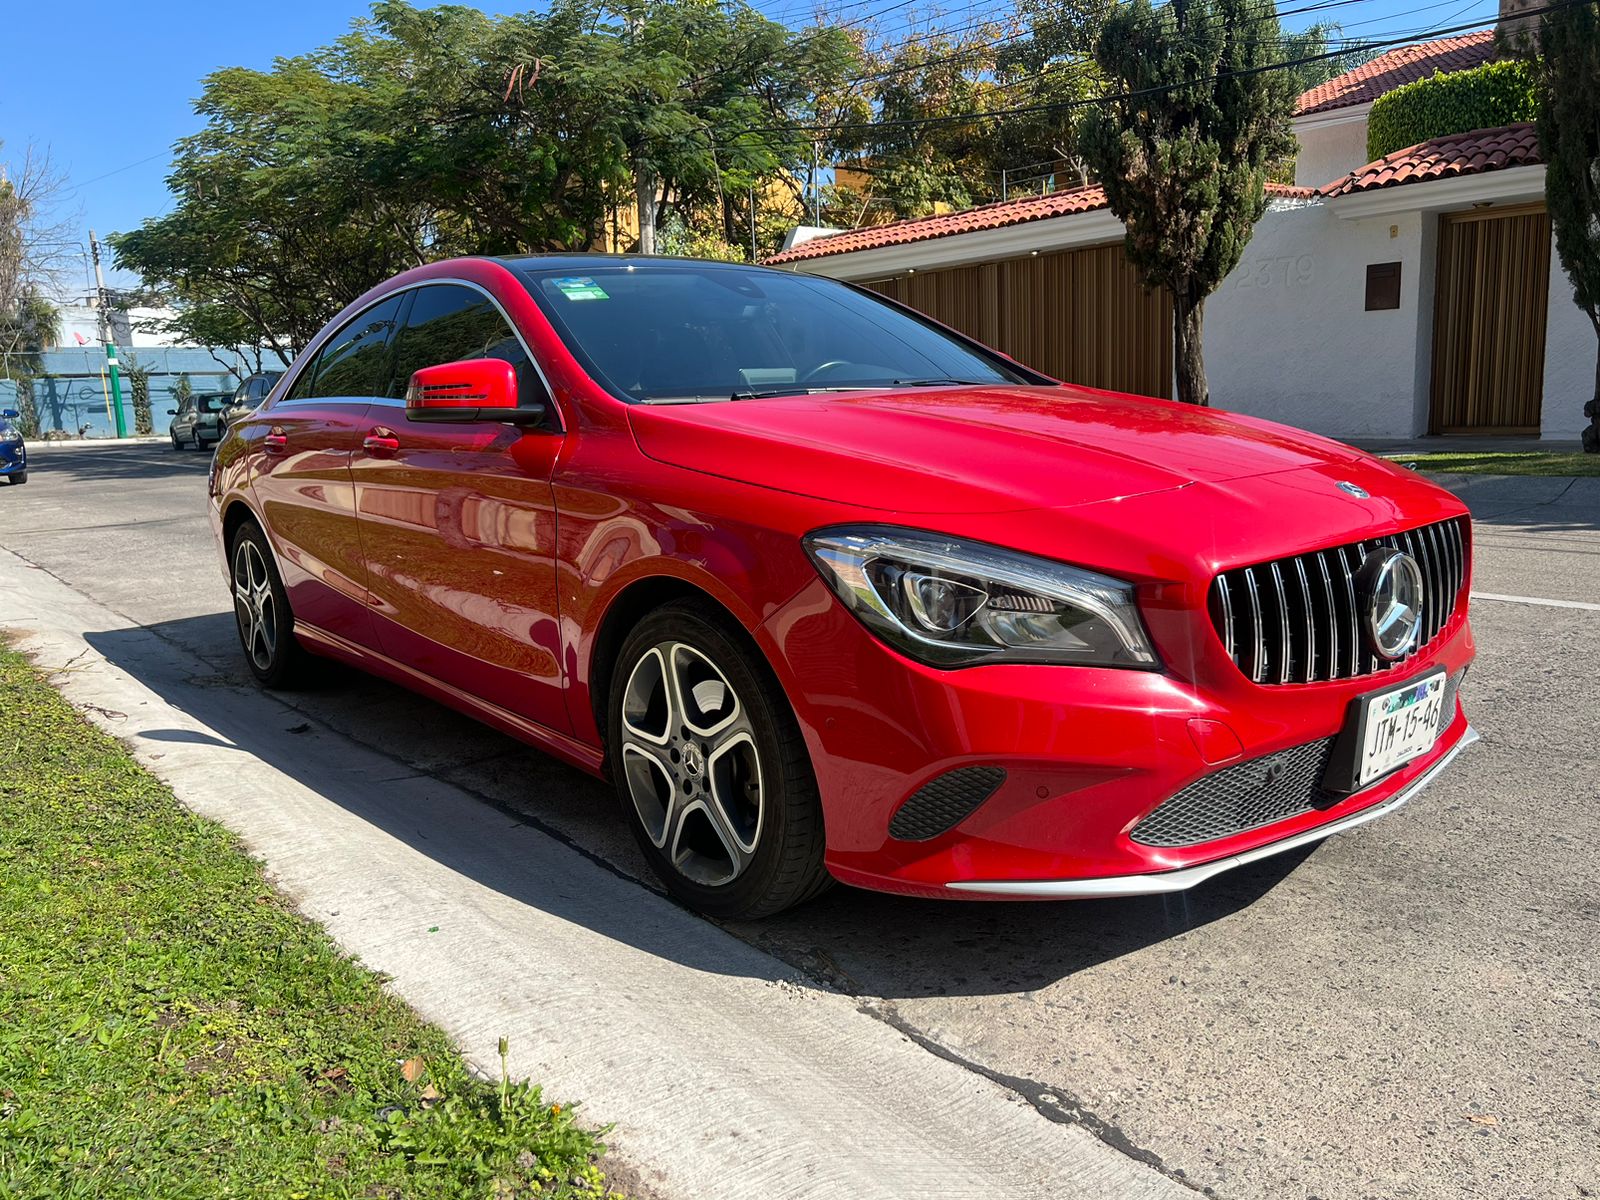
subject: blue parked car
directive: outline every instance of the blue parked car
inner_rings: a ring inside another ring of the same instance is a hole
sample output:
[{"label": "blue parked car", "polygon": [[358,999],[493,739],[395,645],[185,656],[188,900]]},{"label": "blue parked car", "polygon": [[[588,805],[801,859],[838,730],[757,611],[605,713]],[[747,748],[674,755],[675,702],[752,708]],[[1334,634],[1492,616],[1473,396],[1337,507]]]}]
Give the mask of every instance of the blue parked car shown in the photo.
[{"label": "blue parked car", "polygon": [[25,443],[20,430],[15,423],[21,414],[15,409],[0,410],[0,475],[12,484],[21,484],[27,482],[27,459]]}]

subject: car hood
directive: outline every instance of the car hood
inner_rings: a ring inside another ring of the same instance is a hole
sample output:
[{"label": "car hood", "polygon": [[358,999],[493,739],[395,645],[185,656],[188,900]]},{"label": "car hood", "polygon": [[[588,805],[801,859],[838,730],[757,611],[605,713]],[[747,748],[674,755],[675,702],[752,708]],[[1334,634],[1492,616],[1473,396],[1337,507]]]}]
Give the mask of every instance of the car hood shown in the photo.
[{"label": "car hood", "polygon": [[718,403],[633,406],[628,414],[641,452],[662,463],[788,492],[866,508],[905,513],[992,512],[1071,506],[1306,468],[1371,462],[1363,453],[1324,438],[1251,418],[1164,401],[1072,387],[960,387],[816,395]]}]

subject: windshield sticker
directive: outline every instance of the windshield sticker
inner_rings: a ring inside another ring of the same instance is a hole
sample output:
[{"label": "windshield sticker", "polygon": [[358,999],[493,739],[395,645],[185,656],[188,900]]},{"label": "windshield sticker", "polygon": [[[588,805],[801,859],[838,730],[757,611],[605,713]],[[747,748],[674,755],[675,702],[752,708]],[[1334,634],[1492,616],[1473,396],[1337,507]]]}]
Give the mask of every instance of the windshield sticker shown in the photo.
[{"label": "windshield sticker", "polygon": [[573,301],[610,299],[608,294],[589,277],[568,277],[552,279],[554,286],[559,289],[566,298]]}]

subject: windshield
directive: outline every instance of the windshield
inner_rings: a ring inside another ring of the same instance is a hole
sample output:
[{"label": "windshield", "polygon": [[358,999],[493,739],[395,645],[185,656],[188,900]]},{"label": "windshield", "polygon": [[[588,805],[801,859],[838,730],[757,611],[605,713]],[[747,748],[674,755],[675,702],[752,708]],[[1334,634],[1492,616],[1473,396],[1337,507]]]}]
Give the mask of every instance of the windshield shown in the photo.
[{"label": "windshield", "polygon": [[519,272],[529,290],[586,370],[614,393],[630,401],[658,403],[740,399],[821,391],[931,384],[1034,382],[914,317],[835,281],[774,271],[685,263],[642,262],[636,265],[605,261],[576,272],[532,267]]}]

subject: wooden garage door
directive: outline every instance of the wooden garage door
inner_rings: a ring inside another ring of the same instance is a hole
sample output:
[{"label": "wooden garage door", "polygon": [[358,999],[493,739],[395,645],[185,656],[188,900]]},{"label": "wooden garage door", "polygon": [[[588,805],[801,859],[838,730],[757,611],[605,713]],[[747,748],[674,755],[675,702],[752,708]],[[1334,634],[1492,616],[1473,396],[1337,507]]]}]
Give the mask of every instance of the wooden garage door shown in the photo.
[{"label": "wooden garage door", "polygon": [[1164,289],[1146,291],[1119,244],[1053,252],[988,264],[928,270],[867,285],[1054,377],[1089,386],[1163,397],[1172,395],[1171,301]]},{"label": "wooden garage door", "polygon": [[1443,215],[1440,219],[1430,420],[1430,433],[1456,435],[1537,434],[1540,428],[1552,227],[1542,204],[1519,209]]}]

